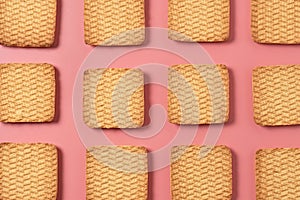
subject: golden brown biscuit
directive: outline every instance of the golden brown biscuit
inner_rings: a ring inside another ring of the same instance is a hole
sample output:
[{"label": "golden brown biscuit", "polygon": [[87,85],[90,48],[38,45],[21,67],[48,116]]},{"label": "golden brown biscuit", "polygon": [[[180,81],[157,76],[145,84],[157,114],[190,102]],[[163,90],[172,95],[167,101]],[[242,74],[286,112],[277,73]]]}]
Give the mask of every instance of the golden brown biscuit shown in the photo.
[{"label": "golden brown biscuit", "polygon": [[296,44],[300,43],[300,14],[299,16],[300,8],[300,2],[298,1],[267,0],[252,0],[252,7],[251,5],[252,13],[252,36],[254,40],[259,43],[287,44]]},{"label": "golden brown biscuit", "polygon": [[84,22],[85,30],[85,42],[90,45],[111,46],[135,45],[139,45],[143,43],[145,37],[144,0],[124,0],[120,1],[102,0],[85,0]]},{"label": "golden brown biscuit", "polygon": [[34,200],[56,200],[57,192],[57,150],[54,145],[46,144],[22,144],[4,143],[0,145],[0,199],[5,200]]},{"label": "golden brown biscuit", "polygon": [[169,0],[169,15],[168,20],[169,34],[169,38],[173,40],[189,42],[218,42],[227,40],[229,36],[230,22],[230,0]]},{"label": "golden brown biscuit", "polygon": [[86,176],[86,186],[87,200],[95,200],[93,199],[102,200],[112,199],[121,200],[125,199],[128,200],[146,200],[147,198],[148,183],[147,160],[147,152],[144,147],[124,146],[101,146],[97,147],[93,147],[87,150]]},{"label": "golden brown biscuit", "polygon": [[7,46],[30,47],[49,47],[53,45],[55,39],[56,17],[56,0],[0,0],[0,44]]},{"label": "golden brown biscuit", "polygon": [[300,199],[300,175],[299,177],[300,167],[299,163],[300,161],[300,149],[296,148],[277,148],[275,149],[264,149],[257,151],[256,156],[256,199],[260,200],[295,199]]},{"label": "golden brown biscuit", "polygon": [[53,66],[49,64],[28,64],[12,63],[10,64],[0,64],[0,121],[5,122],[50,122],[53,120],[55,113],[55,70]]},{"label": "golden brown biscuit", "polygon": [[91,69],[84,72],[84,102],[83,109],[84,121],[89,127],[96,128],[134,128],[141,127],[144,122],[144,79],[142,71],[138,69],[112,68],[108,68],[104,69]]},{"label": "golden brown biscuit", "polygon": [[232,157],[230,149],[224,146],[216,146],[211,148],[206,146],[178,146],[172,148],[171,162],[172,160],[171,169],[171,181],[172,199],[175,200],[209,200],[213,199],[218,200],[231,200],[232,194]]},{"label": "golden brown biscuit", "polygon": [[176,124],[204,124],[223,123],[228,121],[229,115],[229,74],[225,65],[198,65],[184,64],[182,65],[176,65],[169,68],[168,91],[168,114],[169,122]]},{"label": "golden brown biscuit", "polygon": [[300,65],[287,65],[285,66],[270,66],[258,67],[253,70],[253,87],[254,109],[254,118],[256,123],[263,126],[267,126],[290,125],[300,124]]}]

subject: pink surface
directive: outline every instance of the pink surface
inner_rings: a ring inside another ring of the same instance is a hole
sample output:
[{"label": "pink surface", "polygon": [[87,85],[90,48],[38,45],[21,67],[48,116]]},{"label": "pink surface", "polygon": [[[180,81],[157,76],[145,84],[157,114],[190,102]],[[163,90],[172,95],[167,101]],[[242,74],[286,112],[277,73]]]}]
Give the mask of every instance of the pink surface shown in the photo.
[{"label": "pink surface", "polygon": [[[300,141],[299,126],[267,128],[256,125],[253,120],[251,78],[253,67],[260,65],[293,64],[300,64],[299,46],[275,45],[259,45],[252,41],[250,31],[250,0],[232,0],[231,38],[228,42],[212,44],[202,44],[216,63],[226,64],[230,70],[231,80],[231,107],[230,122],[224,126],[223,131],[217,144],[224,144],[232,149],[234,156],[233,176],[234,182],[234,199],[250,200],[255,199],[255,188],[254,161],[255,151],[261,148],[272,147],[300,147]],[[11,62],[47,62],[56,66],[58,73],[59,90],[58,101],[58,116],[56,122],[47,124],[0,124],[0,142],[47,142],[55,144],[60,150],[59,200],[80,200],[85,199],[85,149],[79,138],[74,125],[72,110],[72,95],[76,74],[84,59],[93,48],[84,44],[83,31],[83,0],[74,1],[70,0],[59,0],[59,7],[60,19],[58,35],[59,39],[57,47],[49,49],[28,49],[0,47],[0,63]],[[175,126],[170,125],[169,129],[164,131],[148,140],[126,137],[120,133],[112,134],[108,136],[117,144],[136,144],[143,145],[152,150],[164,145],[173,137],[176,130]],[[150,181],[149,200],[170,200],[169,167],[150,173]],[[147,26],[167,27],[167,0],[146,0],[147,8]],[[151,90],[150,102],[166,105],[166,89],[153,86],[147,86],[146,90]],[[208,126],[200,126],[193,144],[201,144]]]}]

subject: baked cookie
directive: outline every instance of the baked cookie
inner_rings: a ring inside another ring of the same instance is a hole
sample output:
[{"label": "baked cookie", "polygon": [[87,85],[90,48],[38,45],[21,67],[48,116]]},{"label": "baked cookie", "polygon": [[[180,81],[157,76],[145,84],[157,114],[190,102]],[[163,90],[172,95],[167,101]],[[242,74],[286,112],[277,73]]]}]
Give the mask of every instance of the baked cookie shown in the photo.
[{"label": "baked cookie", "polygon": [[259,43],[282,44],[300,44],[300,2],[298,1],[267,0],[252,0],[251,11],[252,9],[252,25],[251,23],[252,31],[252,36],[254,40]]},{"label": "baked cookie", "polygon": [[168,26],[169,30],[169,38],[173,40],[188,42],[219,42],[227,40],[229,38],[230,26],[230,0],[169,0]]},{"label": "baked cookie", "polygon": [[272,200],[279,199],[300,199],[300,175],[299,177],[300,167],[299,163],[300,161],[300,149],[296,148],[278,148],[274,149],[264,149],[257,151],[256,156],[256,200],[264,200],[268,199]]},{"label": "baked cookie", "polygon": [[25,144],[3,143],[0,146],[0,199],[5,200],[34,200],[57,200],[57,168],[58,162],[57,153],[57,149],[54,145],[46,144]]},{"label": "baked cookie", "polygon": [[207,124],[224,123],[228,121],[229,115],[229,74],[225,65],[198,65],[184,64],[182,65],[177,65],[169,67],[168,88],[168,116],[169,122],[176,124]]},{"label": "baked cookie", "polygon": [[0,44],[7,46],[28,47],[51,47],[54,43],[55,39],[56,19],[56,10],[57,4],[56,0],[0,0]]},{"label": "baked cookie", "polygon": [[177,146],[172,148],[171,161],[171,183],[172,199],[175,200],[209,200],[213,199],[218,200],[231,200],[232,194],[232,157],[230,149],[224,146],[217,146],[213,147],[203,146]]},{"label": "baked cookie", "polygon": [[55,72],[55,68],[49,64],[29,64],[12,63],[8,64],[0,64],[0,122],[49,122],[53,121],[55,114],[55,93],[56,89]]},{"label": "baked cookie", "polygon": [[255,121],[258,125],[267,126],[292,125],[300,124],[300,65],[285,65],[283,66],[268,66],[258,67],[253,70],[253,91],[254,113],[254,117]]},{"label": "baked cookie", "polygon": [[92,128],[134,128],[141,127],[144,122],[144,79],[142,71],[138,69],[114,68],[106,68],[104,69],[90,69],[85,71],[84,76],[84,96],[83,115],[85,123]]},{"label": "baked cookie", "polygon": [[144,40],[145,36],[145,23],[144,4],[144,0],[124,0],[120,1],[102,0],[85,0],[84,20],[85,32],[85,42],[90,45],[111,46],[138,45],[142,44]]},{"label": "baked cookie", "polygon": [[87,150],[86,159],[86,190],[87,200],[93,200],[95,199],[100,200],[115,199],[122,200],[120,199],[133,200],[147,200],[148,180],[147,151],[144,147],[126,146],[100,146],[98,147],[93,147]]}]

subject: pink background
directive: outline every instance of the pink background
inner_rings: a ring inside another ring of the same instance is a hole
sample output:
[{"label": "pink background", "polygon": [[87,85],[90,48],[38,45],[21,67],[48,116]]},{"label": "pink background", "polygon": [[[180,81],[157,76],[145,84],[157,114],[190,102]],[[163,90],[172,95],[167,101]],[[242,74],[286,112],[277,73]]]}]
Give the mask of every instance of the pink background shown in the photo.
[{"label": "pink background", "polygon": [[[267,128],[256,125],[253,120],[251,78],[253,67],[261,65],[292,64],[300,64],[299,46],[275,45],[262,45],[254,43],[251,38],[250,25],[250,0],[231,0],[231,38],[227,43],[201,44],[209,53],[215,62],[226,64],[230,70],[231,80],[231,107],[230,122],[225,125],[218,144],[224,144],[230,147],[234,153],[233,162],[233,189],[234,199],[241,199],[246,200],[255,199],[255,188],[254,161],[255,151],[261,148],[272,147],[299,147],[300,141],[299,126]],[[59,0],[59,22],[57,35],[58,39],[56,47],[48,49],[31,49],[0,47],[0,63],[13,62],[45,62],[53,64],[57,68],[59,85],[58,98],[58,115],[54,123],[44,124],[0,124],[0,142],[46,142],[55,144],[60,150],[59,155],[60,159],[59,191],[58,200],[80,200],[85,199],[85,149],[79,138],[74,125],[72,111],[72,93],[76,74],[84,59],[93,48],[84,44],[83,21],[83,0]],[[149,174],[149,200],[170,200],[169,167],[160,170]],[[112,134],[111,139],[117,144],[137,144],[146,146],[150,151],[166,143],[173,137],[177,127],[170,125],[169,129],[163,131],[158,135],[147,140],[132,139],[124,136],[120,133]],[[146,0],[146,14],[147,26],[167,27],[167,0]],[[166,89],[157,87],[156,89],[149,87],[155,97],[149,97],[151,103],[160,103],[166,106]],[[208,126],[200,126],[198,133],[194,141],[195,144],[201,144]]]}]

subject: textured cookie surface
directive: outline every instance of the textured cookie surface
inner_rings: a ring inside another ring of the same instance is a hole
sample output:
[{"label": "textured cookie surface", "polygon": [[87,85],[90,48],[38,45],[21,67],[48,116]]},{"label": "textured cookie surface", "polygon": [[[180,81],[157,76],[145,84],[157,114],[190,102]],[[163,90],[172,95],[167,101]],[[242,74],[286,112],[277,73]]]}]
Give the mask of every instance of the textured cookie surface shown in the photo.
[{"label": "textured cookie surface", "polygon": [[300,124],[300,65],[289,65],[287,66],[272,66],[258,67],[253,70],[253,87],[254,109],[254,114],[255,122],[260,125],[267,126],[287,125],[291,125]]},{"label": "textured cookie surface", "polygon": [[8,46],[31,47],[49,47],[53,45],[55,36],[56,16],[56,0],[0,0],[0,44]]},{"label": "textured cookie surface", "polygon": [[168,117],[170,122],[176,124],[202,124],[223,123],[229,120],[229,74],[227,68],[223,65],[193,65],[185,64],[183,65],[176,65],[169,68],[168,87]]},{"label": "textured cookie surface", "polygon": [[300,178],[299,174],[300,170],[300,149],[292,148],[280,149],[265,149],[257,151],[256,156],[256,199],[259,200],[298,199],[300,199]]},{"label": "textured cookie surface", "polygon": [[20,64],[14,63],[12,64],[0,64],[0,121],[5,122],[49,122],[53,120],[55,112],[55,70],[53,66],[49,64]]},{"label": "textured cookie surface", "polygon": [[281,0],[252,0],[252,36],[255,41],[259,43],[266,43],[289,44],[296,44],[300,43],[300,1],[296,0],[283,1]]},{"label": "textured cookie surface", "polygon": [[189,200],[209,200],[213,199],[218,200],[230,200],[232,195],[232,158],[230,149],[224,146],[217,146],[212,148],[205,146],[177,146],[172,148],[171,162],[172,160],[171,169],[171,180],[172,200],[183,200],[181,199]]},{"label": "textured cookie surface", "polygon": [[57,192],[57,150],[54,145],[44,144],[20,144],[4,143],[0,145],[0,200],[56,200]]},{"label": "textured cookie surface", "polygon": [[169,34],[169,38],[173,40],[191,42],[217,42],[224,41],[229,38],[230,16],[230,0],[169,0],[169,13],[168,22]]},{"label": "textured cookie surface", "polygon": [[144,0],[124,0],[120,1],[102,0],[85,0],[84,22],[85,26],[85,42],[90,45],[111,46],[136,45],[143,43],[145,36],[144,2]]},{"label": "textured cookie surface", "polygon": [[93,147],[87,150],[86,177],[86,188],[87,200],[105,200],[109,199],[120,200],[147,200],[148,179],[147,170],[147,152],[144,147],[122,146],[100,146],[98,147]]},{"label": "textured cookie surface", "polygon": [[91,69],[84,72],[84,102],[83,109],[84,121],[89,127],[96,128],[134,128],[142,126],[144,122],[144,80],[142,71],[138,69],[112,68],[105,69]]}]

